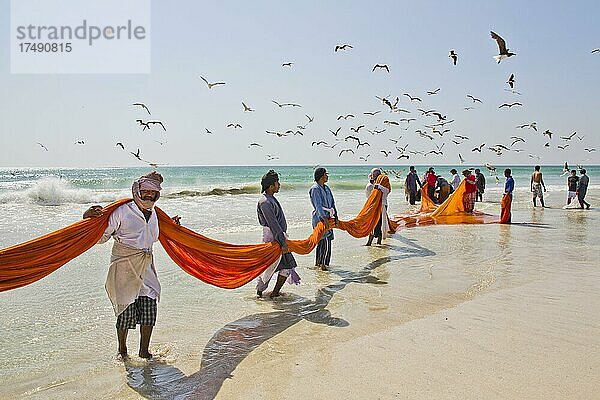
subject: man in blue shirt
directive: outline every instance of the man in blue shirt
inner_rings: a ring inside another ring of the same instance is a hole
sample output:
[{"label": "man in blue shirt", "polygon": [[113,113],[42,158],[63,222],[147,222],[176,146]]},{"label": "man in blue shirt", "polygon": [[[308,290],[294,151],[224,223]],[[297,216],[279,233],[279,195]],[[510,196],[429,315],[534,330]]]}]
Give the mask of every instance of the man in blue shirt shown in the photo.
[{"label": "man in blue shirt", "polygon": [[512,193],[514,190],[514,180],[511,175],[511,169],[507,168],[504,172],[504,175],[506,178],[504,193],[501,203],[501,212],[500,223],[508,224],[511,223],[511,215]]},{"label": "man in blue shirt", "polygon": [[324,223],[327,230],[318,244],[316,252],[316,260],[315,265],[323,270],[327,270],[331,259],[331,243],[334,237],[333,231],[330,228],[329,219],[334,218],[337,224],[337,211],[332,193],[329,187],[325,184],[328,180],[328,174],[325,168],[320,167],[314,170],[314,180],[315,182],[309,191],[310,199],[313,206],[312,219],[312,223],[313,229],[321,221]]}]

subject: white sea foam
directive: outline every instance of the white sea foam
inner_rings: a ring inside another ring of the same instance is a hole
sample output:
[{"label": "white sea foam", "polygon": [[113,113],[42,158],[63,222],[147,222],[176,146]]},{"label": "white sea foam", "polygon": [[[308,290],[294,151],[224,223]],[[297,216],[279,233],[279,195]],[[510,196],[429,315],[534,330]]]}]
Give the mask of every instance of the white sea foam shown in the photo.
[{"label": "white sea foam", "polygon": [[38,181],[28,189],[13,191],[0,194],[0,203],[29,203],[41,205],[58,205],[71,203],[80,204],[113,201],[121,197],[124,197],[122,191],[101,191],[89,189],[78,188],[74,188],[66,181],[62,179],[54,177],[48,177]]}]

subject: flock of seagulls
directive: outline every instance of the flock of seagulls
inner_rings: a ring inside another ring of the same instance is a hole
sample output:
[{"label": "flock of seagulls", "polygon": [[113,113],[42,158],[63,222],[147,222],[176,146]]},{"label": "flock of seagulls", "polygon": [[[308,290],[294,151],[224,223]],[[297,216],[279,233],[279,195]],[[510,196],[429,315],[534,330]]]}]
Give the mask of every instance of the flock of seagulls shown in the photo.
[{"label": "flock of seagulls", "polygon": [[[382,95],[374,96],[380,108],[374,107],[367,111],[351,110],[330,119],[333,126],[328,128],[326,135],[309,141],[311,148],[331,149],[338,158],[354,159],[367,163],[372,154],[380,154],[387,159],[410,160],[415,157],[443,156],[446,145],[455,146],[459,149],[458,156],[461,165],[467,162],[463,154],[489,151],[496,157],[511,151],[518,152],[524,151],[517,147],[530,139],[512,134],[505,143],[490,144],[473,142],[477,139],[455,130],[452,124],[456,121],[448,113],[425,106],[428,99],[443,94],[443,88],[437,87],[422,94],[404,92],[397,95]],[[305,137],[315,120],[315,116],[302,113],[307,119],[281,130],[267,129],[264,134],[279,140],[296,136]],[[143,102],[133,102],[131,106],[145,114],[135,119],[142,132],[150,131],[156,127],[167,133],[166,124],[160,119],[144,119],[152,114],[150,108]],[[490,36],[497,43],[498,53],[492,57],[499,63],[516,55],[507,48],[506,41],[499,35],[490,30]],[[393,137],[389,137],[389,147],[378,149],[366,139],[370,136],[384,135],[392,132]],[[473,93],[465,93],[467,102],[462,109],[473,112],[485,101]],[[574,132],[569,135],[559,136],[560,143],[555,146],[559,150],[570,148],[570,141],[576,139],[582,142],[585,137]],[[274,99],[270,102],[278,109],[304,109],[302,104]],[[506,81],[508,87],[503,90],[515,95],[522,95],[516,89],[515,73],[511,73]],[[224,81],[210,81],[200,74],[200,78],[210,91],[228,84]],[[518,124],[515,129],[530,130],[539,135],[537,121]],[[160,164],[144,160],[139,148],[129,152],[134,158],[155,168]],[[501,103],[497,109],[525,108],[524,103],[517,101]],[[334,53],[345,53],[355,48],[351,43],[335,44]],[[549,128],[540,133],[546,140],[544,147],[551,147],[554,134]],[[370,72],[384,71],[389,74],[391,70],[389,64],[375,63]],[[458,66],[459,55],[455,49],[450,49],[448,56],[453,66]],[[253,152],[264,148],[263,144],[256,141],[248,144],[247,148]],[[226,128],[243,131],[243,126],[235,121],[224,124]],[[244,99],[241,103],[243,113],[257,113]],[[114,145],[122,151],[128,151],[122,140]],[[281,68],[292,68],[295,62],[287,61],[281,64]],[[265,154],[267,161],[278,160],[278,155]],[[417,146],[411,136],[425,141]],[[585,147],[587,153],[596,152],[595,148]],[[529,153],[529,158],[540,159],[539,155]],[[42,150],[49,151],[47,147],[38,142]],[[214,133],[208,128],[203,128],[206,134]],[[590,53],[600,53],[600,48],[595,48]],[[85,145],[85,141],[79,140],[74,144]],[[377,121],[386,127],[379,128]],[[163,146],[163,141],[156,141]]]}]

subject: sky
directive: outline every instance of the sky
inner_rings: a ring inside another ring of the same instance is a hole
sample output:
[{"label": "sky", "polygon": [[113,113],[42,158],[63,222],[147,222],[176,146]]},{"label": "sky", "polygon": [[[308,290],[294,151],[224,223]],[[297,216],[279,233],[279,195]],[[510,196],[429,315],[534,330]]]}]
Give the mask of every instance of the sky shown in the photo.
[{"label": "sky", "polygon": [[[344,164],[392,165],[458,164],[460,154],[469,165],[488,163],[504,165],[553,164],[600,164],[600,138],[597,115],[600,109],[600,53],[590,53],[600,46],[600,3],[592,1],[555,2],[405,1],[352,2],[324,1],[235,1],[205,2],[193,1],[151,2],[151,72],[143,74],[12,74],[10,66],[10,0],[0,0],[0,167],[62,167],[143,166],[130,152],[140,151],[140,158],[161,165],[324,165]],[[431,140],[414,133],[419,129],[432,134],[424,125],[436,123],[438,118],[422,116],[417,108],[434,109],[446,116],[448,132]],[[144,111],[131,105],[135,102],[147,103],[153,118],[164,121],[166,133],[157,126],[143,132],[135,120],[148,118]],[[489,31],[499,33],[516,55],[498,64],[492,58],[499,50]],[[512,135],[526,139],[499,156],[486,148],[501,143],[510,148]],[[376,97],[400,98],[397,106],[411,113],[392,112]],[[333,149],[311,144],[321,140],[332,146],[337,140],[330,131],[340,127],[339,142]],[[518,95],[507,91],[507,77],[514,73]],[[227,83],[210,90],[198,76]],[[294,130],[303,133],[280,138],[267,132]],[[396,159],[401,154],[390,139],[397,140],[411,159]],[[369,143],[357,150],[355,140],[342,140],[352,134]],[[418,118],[396,126],[382,123],[403,118]],[[301,107],[277,107],[272,101],[298,103]],[[334,53],[336,44],[351,44],[354,48]],[[447,54],[453,48],[459,56],[455,67]],[[407,153],[432,151],[442,146],[443,155]],[[521,102],[523,107],[498,108],[504,103]],[[387,64],[390,72],[372,69],[376,63]],[[515,128],[536,121],[538,130]],[[339,115],[353,114],[357,117],[337,121]],[[473,105],[467,93],[484,101]],[[244,113],[241,101],[256,111]],[[404,92],[423,99],[411,102]],[[554,133],[551,140],[542,134],[546,129]],[[241,129],[226,128],[229,123],[242,125]],[[482,153],[471,151],[485,142]],[[350,128],[365,125],[356,135]],[[577,132],[571,141],[559,139]],[[368,130],[387,130],[374,136]],[[455,134],[467,136],[469,140],[456,139]],[[345,148],[356,152],[338,155]],[[292,67],[281,67],[284,62],[293,62]],[[425,94],[440,87],[436,95]],[[362,114],[382,110],[375,116]],[[127,150],[115,146],[121,141]],[[254,142],[263,146],[247,147]]]}]

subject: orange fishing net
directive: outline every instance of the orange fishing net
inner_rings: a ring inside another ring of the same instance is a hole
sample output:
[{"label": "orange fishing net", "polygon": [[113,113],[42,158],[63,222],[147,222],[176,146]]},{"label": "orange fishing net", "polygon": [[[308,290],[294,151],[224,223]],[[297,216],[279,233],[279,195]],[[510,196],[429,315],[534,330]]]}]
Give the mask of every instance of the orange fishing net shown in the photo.
[{"label": "orange fishing net", "polygon": [[[207,283],[223,288],[237,288],[247,283],[259,275],[281,255],[281,249],[277,242],[246,245],[229,244],[208,238],[182,226],[177,225],[164,211],[156,207],[160,233],[159,240],[167,253],[178,266],[191,275]],[[0,250],[0,292],[24,286],[43,278],[97,243],[108,226],[108,218],[114,210],[132,199],[122,199],[103,208],[104,213],[101,217],[85,219],[31,241]],[[391,233],[400,227],[435,224],[482,223],[498,222],[496,217],[480,213],[464,213],[462,207],[463,182],[459,187],[439,208],[428,198],[426,187],[422,192],[422,203],[421,210],[434,208],[433,212],[423,212],[413,215],[400,215],[389,220]],[[355,219],[339,222],[335,228],[341,229],[358,238],[368,236],[373,230],[381,217],[382,192],[374,189]],[[315,248],[325,231],[324,223],[319,223],[308,238],[301,240],[288,240],[289,250],[299,254],[308,254]],[[381,174],[375,182],[391,190],[388,176]],[[503,219],[505,204],[507,200],[503,200]],[[330,225],[335,226],[332,219]]]}]

